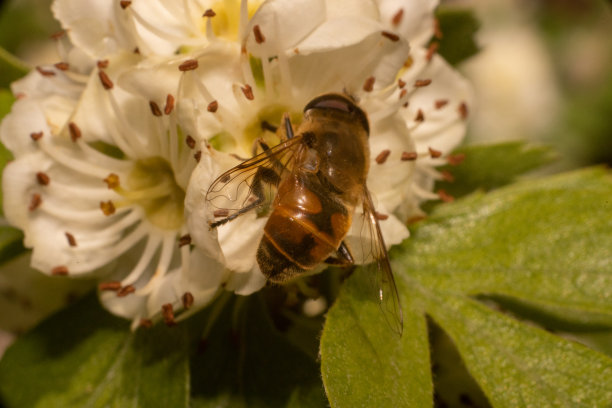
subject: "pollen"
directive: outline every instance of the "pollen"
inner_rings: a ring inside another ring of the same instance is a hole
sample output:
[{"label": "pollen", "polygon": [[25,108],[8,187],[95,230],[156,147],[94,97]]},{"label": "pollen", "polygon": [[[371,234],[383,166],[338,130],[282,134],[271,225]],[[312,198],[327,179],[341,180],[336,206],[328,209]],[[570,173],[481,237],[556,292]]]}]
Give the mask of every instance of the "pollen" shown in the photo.
[{"label": "pollen", "polygon": [[388,219],[389,217],[389,215],[377,212],[375,212],[375,218],[380,221],[383,221]]},{"label": "pollen", "polygon": [[405,80],[404,82],[401,78],[399,79],[398,80],[398,86],[401,90],[402,87],[403,89],[406,84]]},{"label": "pollen", "polygon": [[108,189],[114,189],[119,187],[120,185],[120,180],[118,175],[114,173],[110,173],[103,181],[107,184]]},{"label": "pollen", "polygon": [[197,69],[199,65],[198,61],[195,59],[190,59],[185,61],[178,66],[179,70],[184,72]]},{"label": "pollen", "polygon": [[208,9],[203,13],[202,17],[212,17],[216,16],[216,14],[212,9]]},{"label": "pollen", "polygon": [[82,136],[80,129],[74,122],[70,122],[69,125],[69,130],[70,136],[72,141],[75,142]]},{"label": "pollen", "polygon": [[200,151],[199,149],[194,155],[195,160],[199,163],[201,159],[202,153],[201,149]]},{"label": "pollen", "polygon": [[150,319],[142,318],[139,323],[139,327],[147,328],[151,328],[153,325],[153,321]]},{"label": "pollen", "polygon": [[398,26],[401,22],[403,18],[404,12],[404,10],[403,9],[399,9],[393,16],[391,21],[394,26]]},{"label": "pollen", "polygon": [[417,159],[418,158],[418,154],[415,152],[402,152],[401,156],[401,160],[404,161],[413,161]]},{"label": "pollen", "polygon": [[114,84],[113,83],[109,77],[104,71],[100,70],[98,73],[99,78],[102,85],[105,90],[109,90],[113,88]]},{"label": "pollen", "polygon": [[43,133],[42,131],[40,132],[34,132],[30,134],[30,136],[33,141],[37,141],[43,137]]},{"label": "pollen", "polygon": [[462,163],[465,159],[466,155],[463,153],[459,153],[455,154],[452,154],[447,157],[447,161],[449,165],[456,166]]},{"label": "pollen", "polygon": [[131,4],[133,2],[129,1],[123,0],[121,2],[120,0],[120,5],[122,9],[124,9],[128,8]]},{"label": "pollen", "polygon": [[437,42],[432,42],[429,46],[427,51],[426,58],[427,61],[431,61],[431,60],[439,48],[439,43]]},{"label": "pollen", "polygon": [[381,35],[389,39],[394,42],[400,41],[399,40],[400,37],[398,35],[388,31],[383,31],[382,30]]},{"label": "pollen", "polygon": [[45,186],[49,184],[50,183],[50,179],[48,175],[46,173],[42,172],[37,172],[39,173],[36,173],[37,182],[41,185]]},{"label": "pollen", "polygon": [[452,202],[454,201],[454,197],[445,191],[441,189],[440,188],[437,192],[438,195],[441,201],[442,200],[444,202]]},{"label": "pollen", "polygon": [[109,216],[115,213],[116,210],[114,205],[112,201],[108,201],[104,202],[100,202],[100,207],[105,216]]},{"label": "pollen", "polygon": [[101,60],[97,61],[97,67],[100,69],[104,69],[108,67],[109,63],[110,62],[106,59],[107,60]]},{"label": "pollen", "polygon": [[423,122],[425,119],[423,111],[420,109],[419,109],[416,116],[414,120],[417,122]]},{"label": "pollen", "polygon": [[77,243],[75,237],[71,233],[67,232],[65,232],[65,235],[67,239],[68,243],[70,247],[76,247],[77,245]]},{"label": "pollen", "polygon": [[242,86],[241,89],[243,93],[248,100],[253,100],[254,98],[253,90],[252,89],[250,85],[246,84],[243,88]]},{"label": "pollen", "polygon": [[439,99],[434,102],[434,105],[436,109],[440,109],[448,104],[449,101],[445,99]]},{"label": "pollen", "polygon": [[39,66],[37,66],[36,69],[41,75],[46,77],[55,76],[55,72],[50,70],[46,70]]},{"label": "pollen", "polygon": [[259,44],[263,43],[265,41],[265,37],[262,33],[259,25],[255,25],[253,28],[254,38],[255,36],[255,41]]},{"label": "pollen", "polygon": [[40,195],[41,194],[34,194],[32,195],[30,203],[28,209],[29,211],[33,211],[37,209],[42,203],[42,199]]},{"label": "pollen", "polygon": [[417,79],[414,84],[414,87],[420,88],[418,87],[424,87],[430,85],[432,81],[431,79]]},{"label": "pollen", "polygon": [[373,89],[373,88],[375,81],[375,77],[371,76],[365,80],[363,87],[363,90],[367,92],[371,92]]},{"label": "pollen", "polygon": [[164,109],[164,113],[167,115],[168,115],[173,111],[175,102],[175,98],[170,94],[168,94],[166,100],[166,104]]},{"label": "pollen", "polygon": [[207,111],[213,113],[215,113],[218,109],[218,103],[215,99],[214,101],[210,102],[207,107]]},{"label": "pollen", "polygon": [[467,104],[465,102],[461,102],[461,103],[459,106],[458,111],[460,116],[463,120],[467,119],[469,112]]},{"label": "pollen", "polygon": [[385,149],[378,154],[375,159],[376,163],[380,165],[381,164],[385,163],[389,156],[391,152],[389,149]]},{"label": "pollen", "polygon": [[152,101],[150,101],[149,104],[151,111],[154,116],[158,117],[162,116],[162,112],[159,106],[156,102]]}]

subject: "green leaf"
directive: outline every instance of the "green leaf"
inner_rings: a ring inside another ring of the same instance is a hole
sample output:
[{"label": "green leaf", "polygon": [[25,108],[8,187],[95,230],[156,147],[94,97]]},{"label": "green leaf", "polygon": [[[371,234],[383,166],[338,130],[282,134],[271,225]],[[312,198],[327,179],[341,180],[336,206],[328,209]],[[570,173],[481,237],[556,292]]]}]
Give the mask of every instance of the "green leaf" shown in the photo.
[{"label": "green leaf", "polygon": [[23,233],[19,230],[8,226],[0,227],[0,264],[10,260],[16,257],[25,251],[22,243],[23,241]]},{"label": "green leaf", "polygon": [[379,305],[367,297],[371,290],[368,286],[371,281],[362,270],[358,270],[346,281],[336,302],[329,312],[321,341],[321,368],[325,387],[331,407],[353,407],[357,406],[380,407],[424,407],[433,405],[433,387],[431,377],[426,322],[421,308],[415,303],[409,287],[401,287],[404,321],[404,333],[401,338],[386,325]]},{"label": "green leaf", "polygon": [[475,41],[475,35],[478,30],[480,25],[472,10],[459,9],[452,7],[439,7],[436,14],[442,36],[439,40],[438,53],[446,59],[451,65],[456,65],[479,52],[480,48]]},{"label": "green leaf", "polygon": [[442,181],[435,185],[455,197],[460,197],[477,190],[491,190],[511,183],[523,174],[541,167],[553,161],[555,156],[549,147],[530,145],[522,141],[513,141],[491,145],[477,145],[465,146],[455,151],[453,155],[461,155],[465,158],[457,165],[450,165],[444,166],[440,170],[449,172],[454,178],[453,182]]},{"label": "green leaf", "polygon": [[6,88],[14,81],[29,73],[29,67],[23,62],[13,55],[8,52],[4,48],[0,47],[0,88]]},{"label": "green leaf", "polygon": [[189,377],[187,327],[180,325],[171,329],[159,324],[154,329],[131,332],[127,321],[111,316],[100,308],[96,297],[92,295],[56,315],[22,337],[8,349],[0,364],[0,392],[6,407],[100,407],[149,406],[188,407]]},{"label": "green leaf", "polygon": [[252,296],[248,298],[239,298],[236,303],[218,312],[217,322],[203,343],[203,347],[191,361],[192,377],[192,397],[191,406],[195,408],[214,407],[321,407],[327,406],[323,392],[317,365],[308,355],[291,344],[273,326],[259,296]]}]

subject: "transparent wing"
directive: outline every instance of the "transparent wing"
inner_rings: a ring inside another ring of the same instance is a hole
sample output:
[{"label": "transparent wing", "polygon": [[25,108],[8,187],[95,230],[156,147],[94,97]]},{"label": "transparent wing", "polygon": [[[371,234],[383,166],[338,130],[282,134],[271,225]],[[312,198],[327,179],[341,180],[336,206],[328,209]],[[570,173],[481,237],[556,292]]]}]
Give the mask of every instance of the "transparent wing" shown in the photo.
[{"label": "transparent wing", "polygon": [[214,216],[214,220],[210,222],[211,227],[216,227],[230,221],[243,214],[256,209],[261,209],[272,202],[275,196],[277,187],[284,174],[292,168],[297,151],[300,147],[301,137],[296,136],[270,148],[264,147],[264,152],[245,161],[220,175],[210,186],[206,195],[206,202]]},{"label": "transparent wing", "polygon": [[363,210],[363,221],[361,235],[362,254],[364,263],[366,263],[365,268],[374,281],[373,290],[376,290],[376,296],[386,321],[392,330],[401,336],[403,331],[403,315],[398,292],[392,271],[383,237],[381,231],[378,218],[368,189],[364,186],[363,198],[362,202]]}]

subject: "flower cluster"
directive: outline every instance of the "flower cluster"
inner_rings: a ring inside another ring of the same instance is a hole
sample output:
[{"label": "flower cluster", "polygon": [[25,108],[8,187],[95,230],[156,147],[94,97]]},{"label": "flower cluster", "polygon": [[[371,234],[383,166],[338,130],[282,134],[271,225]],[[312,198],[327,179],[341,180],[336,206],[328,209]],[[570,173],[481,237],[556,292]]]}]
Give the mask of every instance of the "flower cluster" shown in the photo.
[{"label": "flower cluster", "polygon": [[351,94],[369,117],[371,160],[368,182],[382,220],[381,229],[388,245],[397,244],[409,236],[405,221],[420,214],[419,205],[423,200],[440,198],[430,190],[440,174],[433,170],[462,139],[471,98],[469,85],[437,54],[432,36],[438,36],[433,15],[437,0],[366,0],[168,1],[164,0],[100,2],[77,0],[56,0],[52,9],[66,31],[55,36],[61,61],[52,66],[39,67],[12,87],[18,99],[0,127],[0,139],[16,156],[3,173],[4,208],[8,221],[25,231],[25,245],[32,249],[32,266],[49,275],[98,276],[101,302],[114,313],[145,325],[161,319],[170,324],[207,304],[223,289],[246,295],[260,289],[266,283],[254,257],[266,218],[252,212],[212,231],[208,226],[211,215],[204,196],[213,179],[252,154],[256,139],[274,140],[273,128],[285,113],[299,121],[304,105],[318,95],[331,92]]}]

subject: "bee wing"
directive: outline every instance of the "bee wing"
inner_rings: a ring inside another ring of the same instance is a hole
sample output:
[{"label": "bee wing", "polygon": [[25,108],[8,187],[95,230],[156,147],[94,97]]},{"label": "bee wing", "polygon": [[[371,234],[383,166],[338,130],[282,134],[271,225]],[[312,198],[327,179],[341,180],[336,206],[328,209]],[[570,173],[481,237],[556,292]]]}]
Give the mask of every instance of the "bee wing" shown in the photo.
[{"label": "bee wing", "polygon": [[206,203],[210,208],[215,218],[210,224],[213,228],[232,220],[241,215],[255,209],[259,209],[270,204],[276,194],[276,189],[284,173],[291,169],[297,148],[301,140],[301,136],[296,136],[270,148],[265,147],[263,152],[241,163],[220,175],[210,186],[206,194]]},{"label": "bee wing", "polygon": [[403,315],[396,285],[393,275],[386,248],[374,207],[371,196],[367,188],[364,185],[364,190],[362,203],[363,209],[363,219],[361,239],[364,261],[369,263],[365,267],[375,282],[373,288],[377,291],[376,295],[386,321],[392,330],[401,336],[403,331]]}]

